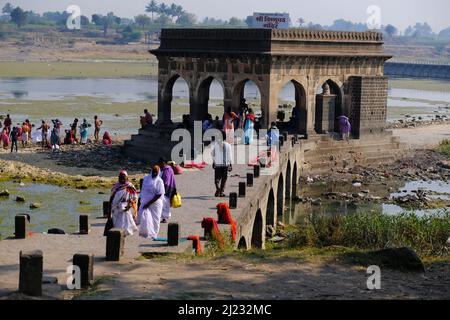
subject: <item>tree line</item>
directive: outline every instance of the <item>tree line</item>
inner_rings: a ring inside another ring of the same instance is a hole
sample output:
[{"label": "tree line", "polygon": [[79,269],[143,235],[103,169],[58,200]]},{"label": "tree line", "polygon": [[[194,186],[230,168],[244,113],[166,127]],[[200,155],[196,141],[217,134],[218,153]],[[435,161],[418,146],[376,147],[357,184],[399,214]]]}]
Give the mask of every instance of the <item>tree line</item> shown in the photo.
[{"label": "tree line", "polygon": [[[104,15],[99,13],[93,14],[90,18],[86,16],[81,16],[81,26],[102,29],[104,38],[108,36],[108,31],[113,28],[122,35],[123,41],[140,41],[143,32],[158,31],[162,28],[180,27],[229,28],[246,28],[252,26],[253,17],[249,16],[244,19],[233,17],[227,20],[218,19],[207,17],[200,21],[195,14],[188,12],[180,5],[174,4],[159,3],[155,0],[151,0],[143,9],[143,13],[136,16],[132,19],[120,17],[111,12]],[[64,26],[70,14],[66,12],[47,12],[40,14],[17,7],[7,3],[2,9],[3,14],[0,18],[0,22],[13,24],[20,28],[26,25],[35,25]],[[427,22],[410,26],[403,32],[393,25],[382,26],[380,31],[391,38],[403,36],[413,38],[450,38],[450,27],[436,34]],[[342,19],[338,19],[328,26],[312,22],[306,23],[305,19],[299,17],[295,26],[291,22],[291,27],[321,30],[358,31],[368,31],[367,25],[362,23],[355,23]]]}]

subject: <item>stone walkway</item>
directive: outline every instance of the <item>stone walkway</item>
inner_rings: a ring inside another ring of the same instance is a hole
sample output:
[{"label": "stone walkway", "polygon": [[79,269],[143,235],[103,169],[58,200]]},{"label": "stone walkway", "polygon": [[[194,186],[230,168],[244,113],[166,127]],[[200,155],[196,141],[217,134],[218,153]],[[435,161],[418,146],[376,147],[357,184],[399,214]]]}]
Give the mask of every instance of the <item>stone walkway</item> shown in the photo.
[{"label": "stone walkway", "polygon": [[[105,220],[97,217],[90,217],[91,231],[89,235],[55,235],[35,234],[31,237],[24,240],[6,239],[0,242],[0,296],[17,290],[19,275],[19,251],[42,250],[44,258],[44,274],[57,277],[60,284],[65,284],[68,276],[66,269],[70,266],[73,255],[77,253],[90,253],[95,255],[95,277],[106,273],[111,274],[116,267],[134,261],[143,253],[150,252],[185,252],[192,253],[192,242],[185,239],[190,235],[196,235],[203,236],[203,230],[200,223],[204,217],[212,217],[217,219],[216,205],[221,202],[228,202],[228,198],[214,198],[215,189],[213,180],[214,174],[212,167],[207,165],[206,169],[189,171],[177,177],[177,189],[181,192],[183,204],[181,208],[173,210],[171,221],[180,223],[181,244],[177,247],[168,247],[166,242],[153,241],[140,238],[137,234],[127,237],[125,241],[125,253],[121,262],[115,263],[105,261],[106,239],[103,235]],[[238,182],[245,181],[247,172],[253,172],[252,166],[244,165],[233,165],[233,171],[228,179],[226,193],[238,192]],[[245,204],[245,199],[238,198],[238,209],[232,211],[233,218],[237,220],[240,214],[240,210]],[[160,238],[167,238],[167,224],[161,224]],[[257,184],[255,188],[247,188],[247,198],[252,198],[252,189],[256,190]],[[255,179],[256,184],[263,179]],[[99,217],[103,214],[99,212]],[[11,219],[15,219],[12,214]]]}]

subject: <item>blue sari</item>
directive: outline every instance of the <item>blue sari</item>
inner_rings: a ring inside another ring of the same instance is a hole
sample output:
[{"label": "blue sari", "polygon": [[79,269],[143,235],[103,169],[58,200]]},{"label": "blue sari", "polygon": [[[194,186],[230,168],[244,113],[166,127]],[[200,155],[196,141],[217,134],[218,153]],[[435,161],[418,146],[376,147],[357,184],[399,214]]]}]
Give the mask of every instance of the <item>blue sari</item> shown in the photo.
[{"label": "blue sari", "polygon": [[244,128],[244,136],[245,144],[248,145],[252,144],[253,143],[254,135],[254,116],[252,115],[248,115],[245,121]]}]

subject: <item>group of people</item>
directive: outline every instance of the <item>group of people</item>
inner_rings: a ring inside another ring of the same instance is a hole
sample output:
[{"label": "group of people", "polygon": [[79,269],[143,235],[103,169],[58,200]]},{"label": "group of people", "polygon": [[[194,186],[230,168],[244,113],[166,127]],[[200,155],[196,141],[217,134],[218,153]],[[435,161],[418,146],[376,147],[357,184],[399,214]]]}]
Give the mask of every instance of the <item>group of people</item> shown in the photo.
[{"label": "group of people", "polygon": [[2,125],[1,121],[0,124],[1,133],[0,142],[5,150],[11,145],[11,153],[14,149],[18,153],[18,141],[21,141],[22,147],[27,147],[31,139],[31,134],[34,127],[28,119],[23,122],[22,125],[12,126],[12,120],[9,113],[4,120]]},{"label": "group of people", "polygon": [[[61,141],[61,129],[63,125],[59,119],[51,120],[53,128],[44,120],[41,121],[41,126],[33,131],[35,127],[28,119],[23,122],[22,125],[12,126],[12,120],[9,113],[0,125],[1,133],[0,142],[5,150],[11,145],[11,154],[14,150],[18,153],[18,141],[20,141],[23,148],[27,147],[34,140],[41,144],[43,148],[50,148],[55,151],[60,149]],[[65,145],[78,143],[84,145],[88,143],[89,131],[90,125],[85,118],[80,125],[78,119],[75,119],[68,130],[65,130],[65,135],[63,141]],[[94,118],[94,128],[95,126],[94,137],[95,143],[98,143],[100,139],[100,133],[103,122],[96,115]],[[102,144],[107,145],[112,145],[112,140],[109,132],[105,132],[102,139]],[[78,129],[80,133],[79,138],[77,136]]]},{"label": "group of people", "polygon": [[161,158],[158,164],[153,166],[150,174],[144,177],[140,193],[137,190],[128,180],[128,175],[126,171],[121,171],[119,175],[119,179],[112,189],[110,200],[111,206],[110,227],[123,229],[127,236],[132,235],[139,230],[140,237],[156,240],[159,232],[161,223],[166,223],[171,217],[171,202],[177,191],[173,163]]}]

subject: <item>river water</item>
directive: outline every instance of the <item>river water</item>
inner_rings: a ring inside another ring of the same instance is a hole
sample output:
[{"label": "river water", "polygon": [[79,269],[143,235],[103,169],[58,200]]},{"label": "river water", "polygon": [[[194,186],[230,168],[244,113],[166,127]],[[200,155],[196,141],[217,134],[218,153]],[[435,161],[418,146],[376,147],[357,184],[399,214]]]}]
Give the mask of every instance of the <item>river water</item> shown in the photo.
[{"label": "river water", "polygon": [[[126,78],[112,79],[81,79],[73,78],[56,79],[22,78],[12,79],[0,78],[0,98],[30,101],[35,100],[61,100],[77,96],[101,98],[107,98],[114,102],[127,102],[148,100],[153,101],[157,100],[157,92],[158,84],[156,79],[130,79]],[[393,88],[389,89],[389,97],[396,98],[420,99],[450,103],[450,82],[449,85],[449,92],[437,91],[402,89]],[[187,86],[183,81],[179,80],[175,83],[173,94],[174,98],[188,98],[188,91]],[[210,98],[215,99],[223,99],[223,90],[221,86],[217,81],[213,81],[210,91]],[[291,85],[286,85],[282,91],[280,98],[286,101],[295,101],[294,87]],[[250,82],[246,86],[246,94],[248,97],[259,98],[259,93],[257,88],[254,83]],[[395,100],[390,99],[390,105],[399,105]],[[420,106],[424,106],[423,102]]]},{"label": "river water", "polygon": [[[14,219],[17,214],[29,214],[31,218],[30,230],[33,232],[47,232],[49,229],[56,228],[62,229],[68,233],[78,232],[79,224],[79,214],[88,215],[93,218],[103,215],[102,209],[103,201],[107,201],[109,196],[109,191],[98,189],[80,190],[44,184],[33,184],[31,183],[21,184],[14,182],[0,182],[0,190],[7,190],[11,193],[9,198],[0,198],[0,234],[5,238],[12,235],[14,231]],[[38,209],[30,210],[30,204],[39,202],[42,206]],[[15,201],[17,196],[25,197],[26,203],[19,203]],[[99,194],[101,192],[106,194]]]}]

